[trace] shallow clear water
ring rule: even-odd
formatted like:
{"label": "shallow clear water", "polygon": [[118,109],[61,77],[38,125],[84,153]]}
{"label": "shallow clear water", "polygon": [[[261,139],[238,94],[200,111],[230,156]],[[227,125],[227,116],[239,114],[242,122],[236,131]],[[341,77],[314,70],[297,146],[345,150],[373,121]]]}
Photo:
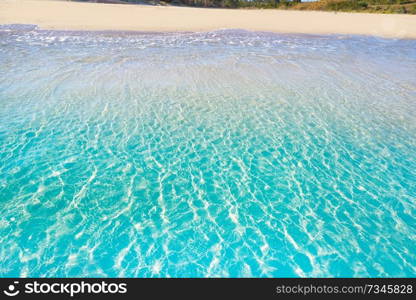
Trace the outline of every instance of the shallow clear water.
{"label": "shallow clear water", "polygon": [[416,41],[375,39],[370,37],[281,35],[240,31],[169,34],[107,32],[93,33],[40,31],[31,26],[2,26],[0,30],[0,276],[138,276],[142,277],[265,276],[416,276]]}

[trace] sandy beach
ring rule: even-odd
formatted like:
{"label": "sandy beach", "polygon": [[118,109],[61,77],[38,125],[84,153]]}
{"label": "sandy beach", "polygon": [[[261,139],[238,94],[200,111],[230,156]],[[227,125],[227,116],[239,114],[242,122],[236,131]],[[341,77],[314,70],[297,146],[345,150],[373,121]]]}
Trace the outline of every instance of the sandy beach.
{"label": "sandy beach", "polygon": [[123,30],[146,31],[206,31],[220,29],[240,29],[289,33],[320,34],[358,34],[397,38],[416,38],[416,15],[340,13],[306,11],[263,10],[190,8],[186,7],[131,5],[89,3],[58,1],[32,0],[1,0],[0,5],[0,24],[35,24],[44,29],[75,30]]}

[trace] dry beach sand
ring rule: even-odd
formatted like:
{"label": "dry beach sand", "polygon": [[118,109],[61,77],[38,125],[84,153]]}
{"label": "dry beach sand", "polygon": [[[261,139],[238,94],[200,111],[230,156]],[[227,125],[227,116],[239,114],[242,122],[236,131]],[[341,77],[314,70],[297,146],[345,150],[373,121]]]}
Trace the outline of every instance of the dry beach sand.
{"label": "dry beach sand", "polygon": [[416,15],[341,13],[306,11],[265,10],[251,9],[218,9],[163,6],[132,5],[72,2],[64,1],[27,0],[0,0],[0,24],[35,24],[44,29],[77,30],[123,30],[146,31],[206,31],[220,29],[240,29],[292,33],[319,34],[359,34],[398,38],[416,38]]}

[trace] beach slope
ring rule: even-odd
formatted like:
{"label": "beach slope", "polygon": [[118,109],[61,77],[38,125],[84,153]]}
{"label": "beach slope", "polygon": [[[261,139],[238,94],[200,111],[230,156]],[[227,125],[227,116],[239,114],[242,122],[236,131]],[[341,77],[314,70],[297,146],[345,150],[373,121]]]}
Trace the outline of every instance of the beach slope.
{"label": "beach slope", "polygon": [[123,30],[146,31],[207,31],[221,29],[240,29],[289,33],[318,34],[355,34],[370,35],[394,38],[416,38],[416,15],[397,15],[349,13],[339,13],[308,11],[300,11],[244,9],[220,9],[160,6],[108,4],[71,2],[63,1],[14,0],[1,0],[0,5],[0,24],[35,24],[44,29],[75,30]]}

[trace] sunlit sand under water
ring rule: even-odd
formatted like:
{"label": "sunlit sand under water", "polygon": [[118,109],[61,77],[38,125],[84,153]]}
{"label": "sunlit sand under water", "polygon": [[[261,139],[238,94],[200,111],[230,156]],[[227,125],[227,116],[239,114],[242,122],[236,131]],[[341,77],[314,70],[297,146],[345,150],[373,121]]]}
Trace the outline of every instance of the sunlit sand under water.
{"label": "sunlit sand under water", "polygon": [[416,40],[388,40],[356,36],[306,36],[234,31],[153,34],[149,33],[42,31],[30,26],[2,26],[0,33],[0,276],[85,276],[194,277],[217,276],[233,277],[310,276],[416,276]]}

